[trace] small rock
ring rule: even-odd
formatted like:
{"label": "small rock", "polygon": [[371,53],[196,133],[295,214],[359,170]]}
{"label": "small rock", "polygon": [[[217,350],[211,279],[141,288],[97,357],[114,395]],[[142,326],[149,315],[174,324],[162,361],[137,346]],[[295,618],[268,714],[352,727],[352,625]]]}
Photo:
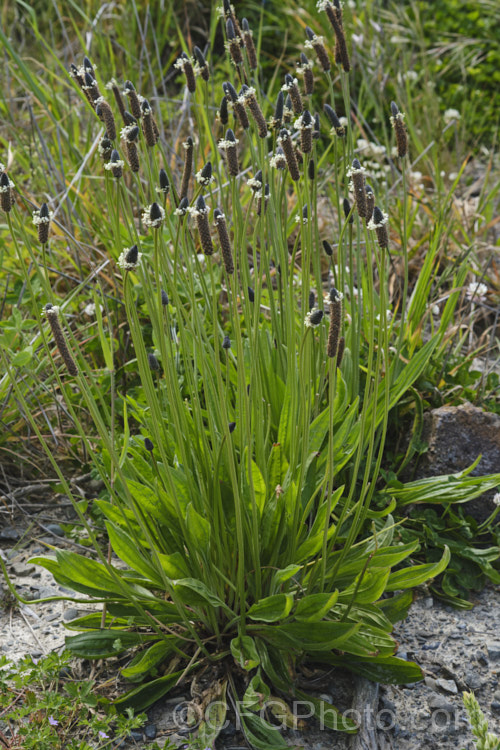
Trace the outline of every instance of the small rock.
{"label": "small rock", "polygon": [[8,526],[0,529],[0,541],[18,541],[21,537],[21,532],[17,529],[11,526]]}
{"label": "small rock", "polygon": [[446,680],[441,678],[436,680],[436,686],[446,692],[454,694],[458,694],[458,689],[456,684],[454,680]]}
{"label": "small rock", "polygon": [[58,536],[64,536],[64,532],[60,525],[56,523],[52,523],[45,526],[46,530]]}
{"label": "small rock", "polygon": [[487,657],[483,652],[479,651],[476,655],[478,662],[486,666],[487,666],[489,662]]}
{"label": "small rock", "polygon": [[433,603],[433,599],[430,595],[429,597],[426,597],[423,601],[424,606],[426,609],[430,609],[433,607],[434,601]]}
{"label": "small rock", "polygon": [[464,678],[465,682],[469,689],[473,690],[477,690],[482,686],[483,682],[482,680],[475,670],[470,670],[465,673]]}
{"label": "small rock", "polygon": [[489,658],[495,660],[500,660],[500,641],[487,641],[486,646],[488,653]]}
{"label": "small rock", "polygon": [[493,697],[495,701],[499,701],[500,703],[500,690],[495,690],[493,694]]}
{"label": "small rock", "polygon": [[148,739],[155,739],[157,734],[157,729],[155,724],[149,724],[145,727],[144,731],[145,737]]}
{"label": "small rock", "polygon": [[493,701],[491,704],[491,709],[497,713],[500,713],[500,701]]}
{"label": "small rock", "polygon": [[35,570],[35,565],[27,565],[23,563],[15,563],[11,568],[13,576],[20,577],[26,577],[31,575]]}
{"label": "small rock", "polygon": [[427,676],[424,679],[425,685],[431,689],[435,691],[437,686],[437,683],[435,679],[431,677]]}
{"label": "small rock", "polygon": [[65,621],[69,621],[74,619],[78,617],[80,613],[78,609],[70,607],[71,608],[66,609],[63,614],[63,618]]}
{"label": "small rock", "polygon": [[143,738],[143,734],[142,731],[138,730],[131,730],[129,737],[129,739],[130,739],[137,742],[142,742]]}
{"label": "small rock", "polygon": [[437,650],[441,644],[440,640],[439,642],[427,643],[423,645],[422,650]]}
{"label": "small rock", "polygon": [[429,708],[433,711],[443,711],[451,714],[455,712],[455,706],[443,696],[435,695],[430,698],[428,702]]}

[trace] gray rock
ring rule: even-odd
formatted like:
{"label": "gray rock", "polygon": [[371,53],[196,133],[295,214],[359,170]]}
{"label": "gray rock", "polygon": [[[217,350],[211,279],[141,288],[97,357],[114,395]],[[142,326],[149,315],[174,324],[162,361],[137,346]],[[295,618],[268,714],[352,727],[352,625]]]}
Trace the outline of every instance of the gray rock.
{"label": "gray rock", "polygon": [[17,529],[11,526],[8,526],[0,529],[0,541],[18,541],[21,537],[21,532]]}
{"label": "gray rock", "polygon": [[52,524],[48,524],[45,528],[49,531],[58,536],[64,536],[64,532],[60,525],[56,523],[50,523]]}
{"label": "gray rock", "polygon": [[156,724],[149,724],[144,728],[144,733],[147,739],[155,739],[157,734],[157,729],[155,725]]}
{"label": "gray rock", "polygon": [[36,569],[34,565],[27,565],[24,563],[15,563],[11,568],[12,574],[17,577],[26,577],[31,575]]}
{"label": "gray rock", "polygon": [[479,689],[482,685],[483,681],[478,674],[476,670],[468,670],[465,674],[464,680],[468,688],[475,691]]}
{"label": "gray rock", "polygon": [[456,710],[454,705],[448,700],[443,696],[437,695],[433,695],[428,702],[429,708],[433,711],[441,711],[452,714]]}
{"label": "gray rock", "polygon": [[437,682],[434,678],[427,676],[426,676],[424,680],[426,686],[435,691],[437,687]]}
{"label": "gray rock", "polygon": [[436,686],[446,692],[454,694],[458,694],[458,689],[456,684],[454,680],[446,680],[441,678],[436,680]]}
{"label": "gray rock", "polygon": [[63,618],[65,621],[69,621],[74,619],[78,617],[80,614],[79,610],[75,608],[69,607],[71,608],[66,609],[63,614]]}
{"label": "gray rock", "polygon": [[[483,410],[468,403],[456,407],[446,406],[435,409],[424,416],[424,427],[422,438],[428,445],[428,450],[419,463],[415,478],[421,478],[459,472],[469,467],[481,453],[482,458],[479,464],[473,471],[471,476],[479,476],[498,472],[500,464],[500,416]],[[492,500],[496,491],[493,490],[463,505],[464,509],[480,524],[491,514],[495,507]]]}
{"label": "gray rock", "polygon": [[493,660],[500,660],[500,641],[487,641],[486,646],[488,653],[489,658]]}
{"label": "gray rock", "polygon": [[130,739],[137,742],[142,742],[143,736],[143,735],[142,731],[138,730],[132,730],[130,733]]}

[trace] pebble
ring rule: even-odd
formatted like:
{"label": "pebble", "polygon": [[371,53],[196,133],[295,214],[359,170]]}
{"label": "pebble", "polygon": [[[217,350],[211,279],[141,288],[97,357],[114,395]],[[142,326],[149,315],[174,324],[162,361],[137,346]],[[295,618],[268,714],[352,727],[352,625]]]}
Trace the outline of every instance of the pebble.
{"label": "pebble", "polygon": [[483,652],[479,651],[478,651],[476,655],[478,662],[486,666],[487,666],[489,662],[487,657]]}
{"label": "pebble", "polygon": [[491,709],[496,712],[500,712],[500,702],[498,701],[493,701],[491,704]]}
{"label": "pebble", "polygon": [[486,646],[488,653],[489,658],[495,660],[500,660],[500,641],[486,641]]}
{"label": "pebble", "polygon": [[70,607],[63,612],[63,618],[65,621],[69,621],[74,619],[78,617],[80,613],[78,609],[71,607]]}
{"label": "pebble", "polygon": [[17,541],[21,538],[21,534],[19,530],[11,526],[8,526],[0,529],[0,541]]}
{"label": "pebble", "polygon": [[35,565],[27,565],[24,563],[15,563],[11,568],[12,574],[17,577],[26,577],[32,575],[35,571]]}
{"label": "pebble", "polygon": [[45,528],[52,533],[58,536],[64,536],[64,532],[60,525],[55,523],[50,523],[52,524],[48,524]]}
{"label": "pebble", "polygon": [[429,708],[434,711],[443,711],[447,713],[455,713],[455,706],[448,700],[443,696],[437,695],[433,695],[428,702]]}
{"label": "pebble", "polygon": [[157,729],[155,724],[147,724],[144,730],[144,733],[147,739],[155,739],[157,734]]}
{"label": "pebble", "polygon": [[134,741],[142,742],[143,738],[143,734],[142,731],[138,730],[131,730],[129,737],[129,739],[133,740]]}
{"label": "pebble", "polygon": [[478,690],[482,686],[483,682],[476,670],[470,670],[465,673],[464,680],[470,690]]}
{"label": "pebble", "polygon": [[441,678],[436,680],[436,686],[446,692],[454,694],[458,694],[458,689],[456,684],[454,680],[446,680]]}

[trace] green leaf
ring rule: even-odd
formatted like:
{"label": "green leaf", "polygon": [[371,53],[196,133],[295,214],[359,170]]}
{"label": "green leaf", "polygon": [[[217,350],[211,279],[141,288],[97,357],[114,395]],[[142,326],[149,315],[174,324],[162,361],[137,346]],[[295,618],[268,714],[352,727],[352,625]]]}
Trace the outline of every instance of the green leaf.
{"label": "green leaf", "polygon": [[[251,464],[251,477],[253,485],[253,491],[256,505],[260,516],[262,516],[266,501],[266,485],[264,479],[260,470],[256,463],[252,459]],[[248,462],[246,462],[246,463],[248,472]]]}
{"label": "green leaf", "polygon": [[386,588],[386,584],[390,573],[389,569],[385,570],[377,569],[373,571],[367,570],[361,573],[349,587],[341,591],[339,597],[339,601],[343,603],[349,603],[354,601],[359,604],[364,604],[373,602],[378,600],[384,592]]}
{"label": "green leaf", "polygon": [[185,521],[189,538],[193,547],[203,554],[208,553],[210,546],[211,528],[210,523],[195,510],[191,502],[187,508]]}
{"label": "green leaf", "polygon": [[395,656],[375,657],[364,657],[361,661],[351,656],[347,659],[344,657],[329,653],[325,653],[317,656],[322,663],[337,665],[344,667],[354,673],[362,675],[368,679],[377,682],[396,685],[417,682],[423,680],[423,675],[419,666],[413,662],[408,662]]}
{"label": "green leaf", "polygon": [[26,366],[31,362],[33,355],[33,346],[29,346],[24,349],[16,353],[12,359],[11,364],[15,367],[22,367]]}
{"label": "green leaf", "polygon": [[[63,622],[65,629],[81,631],[84,630],[100,630],[102,626],[102,612],[95,612],[74,619],[68,622]],[[128,618],[118,618],[108,613],[106,615],[104,626],[116,629],[122,628],[126,629],[130,627],[130,623]]]}
{"label": "green leaf", "polygon": [[338,599],[339,593],[337,590],[332,593],[306,595],[298,603],[293,616],[299,621],[304,622],[316,622],[321,620],[327,615]]}
{"label": "green leaf", "polygon": [[263,669],[269,678],[274,687],[286,693],[289,693],[290,679],[280,646],[274,648],[262,639],[257,637],[255,643],[261,664]]}
{"label": "green leaf", "polygon": [[81,555],[64,550],[57,550],[55,559],[42,557],[33,558],[31,562],[41,565],[50,571],[58,583],[69,587],[73,590],[95,596],[106,596],[110,594],[124,596],[128,586],[125,582],[121,585],[108,571],[104,565]]}
{"label": "green leaf", "polygon": [[301,565],[291,564],[286,567],[282,569],[276,571],[273,575],[273,584],[272,588],[280,585],[288,580],[297,574],[304,567]]}
{"label": "green leaf", "polygon": [[124,531],[109,521],[105,522],[111,545],[116,555],[132,569],[147,578],[159,588],[163,588],[163,582],[160,576],[154,567],[141,553],[141,547],[135,539],[135,541]]}
{"label": "green leaf", "polygon": [[257,750],[281,750],[288,747],[288,745],[280,734],[279,728],[270,724],[259,716],[251,713],[241,711],[239,714],[243,728],[244,733],[251,746],[257,748]]}
{"label": "green leaf", "polygon": [[263,681],[260,669],[252,678],[244,694],[242,704],[244,708],[253,711],[258,711],[262,709],[270,696],[270,687]]}
{"label": "green leaf", "polygon": [[288,469],[288,464],[284,456],[280,443],[274,443],[272,447],[268,462],[267,472],[268,476],[268,496],[272,495],[278,485],[282,485]]}
{"label": "green leaf", "polygon": [[260,659],[253,639],[248,636],[239,636],[232,639],[230,644],[230,648],[234,658],[242,668],[248,671],[259,665]]}
{"label": "green leaf", "polygon": [[[151,615],[165,624],[173,624],[183,622],[182,614],[173,602],[160,599],[148,600],[141,600],[137,598],[137,602]],[[137,607],[130,603],[114,602],[107,602],[107,608],[110,614],[118,618],[126,618],[135,624],[152,626],[152,622],[151,618],[141,612]]]}
{"label": "green leaf", "polygon": [[184,558],[179,551],[171,554],[158,553],[158,558],[167,577],[171,579],[182,578],[189,578],[189,572]]}
{"label": "green leaf", "polygon": [[293,386],[290,378],[286,385],[285,395],[281,407],[281,414],[278,432],[278,438],[277,442],[281,445],[285,455],[288,459],[289,455],[289,445],[296,427],[292,412],[291,397]]}
{"label": "green leaf", "polygon": [[378,601],[375,606],[376,606],[382,610],[384,614],[389,620],[393,624],[406,618],[408,613],[409,608],[413,600],[413,592],[409,590],[388,598]]}
{"label": "green leaf", "polygon": [[441,560],[436,563],[418,565],[402,569],[391,573],[388,580],[386,587],[387,592],[418,586],[435,577],[445,570],[450,560],[450,552],[448,547],[445,547]]}
{"label": "green leaf", "polygon": [[168,640],[160,640],[135,656],[129,664],[129,665],[121,670],[122,676],[131,681],[136,682],[141,680],[146,676],[171,653],[173,653],[175,637]]}
{"label": "green leaf", "polygon": [[358,724],[351,719],[345,716],[334,706],[322,700],[312,696],[300,690],[295,690],[296,697],[300,698],[314,707],[314,715],[319,722],[321,726],[325,726],[333,730],[340,731],[351,734],[357,732],[359,728]]}
{"label": "green leaf", "polygon": [[288,643],[302,651],[312,652],[320,650],[339,648],[347,651],[347,643],[360,629],[362,624],[330,622],[320,621],[311,626],[307,623],[298,622],[286,623],[274,628],[265,625],[260,629],[258,634],[276,646],[283,646]]}
{"label": "green leaf", "polygon": [[289,594],[278,594],[260,600],[249,609],[247,614],[250,619],[268,622],[274,622],[286,618],[290,611],[293,605],[293,595]]}
{"label": "green leaf", "polygon": [[70,636],[66,637],[65,642],[68,649],[75,655],[81,658],[92,659],[97,659],[115,656],[125,651],[133,646],[159,638],[156,634],[148,635],[116,629],[103,630],[86,632],[75,636]]}
{"label": "green leaf", "polygon": [[[137,712],[142,711],[146,709],[169,692],[176,685],[180,677],[185,674],[185,670],[180,671],[163,676],[129,691],[121,697],[113,701],[113,705],[120,711],[124,711],[129,708],[133,708]],[[198,661],[189,668],[190,671],[198,666]]]}
{"label": "green leaf", "polygon": [[477,464],[477,461],[466,469],[456,474],[435,476],[409,482],[405,484],[397,483],[390,483],[379,495],[383,497],[395,497],[399,508],[412,504],[421,503],[432,504],[448,502],[453,503],[464,503],[477,497],[483,493],[496,488],[500,483],[500,473],[475,477],[468,476]]}
{"label": "green leaf", "polygon": [[232,616],[234,615],[231,609],[216,595],[209,589],[205,583],[197,579],[191,578],[182,578],[184,579],[173,580],[172,582],[175,592],[179,597],[183,603],[189,606],[196,606],[209,604],[214,607],[221,607]]}

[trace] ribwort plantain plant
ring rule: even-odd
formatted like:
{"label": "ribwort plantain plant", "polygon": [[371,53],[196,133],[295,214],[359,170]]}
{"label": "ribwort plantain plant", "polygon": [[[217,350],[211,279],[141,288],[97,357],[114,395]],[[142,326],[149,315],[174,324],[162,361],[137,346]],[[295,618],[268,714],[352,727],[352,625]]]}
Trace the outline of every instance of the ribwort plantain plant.
{"label": "ribwort plantain plant", "polygon": [[[24,225],[21,208],[11,200],[14,184],[2,169],[3,209],[16,253],[28,252],[32,264],[21,264],[53,382],[62,396],[80,445],[107,488],[96,505],[104,518],[109,545],[100,543],[28,406],[13,363],[2,347],[2,360],[13,390],[93,544],[94,558],[62,550],[34,561],[50,570],[58,582],[100,605],[100,611],[71,622],[67,646],[77,656],[96,659],[134,652],[121,674],[135,686],[115,701],[118,707],[142,709],[211,665],[215,676],[210,699],[220,705],[230,696],[249,743],[258,749],[286,747],[265,704],[272,691],[286,701],[307,700],[330,728],[355,733],[356,723],[302,688],[303,667],[308,661],[347,668],[377,680],[407,683],[421,678],[418,666],[396,658],[391,625],[408,610],[412,588],[443,572],[450,556],[446,547],[439,561],[412,566],[419,541],[398,544],[390,488],[385,508],[372,508],[375,489],[385,491],[381,471],[390,413],[410,391],[443,341],[466,274],[457,270],[441,324],[425,342],[419,334],[425,317],[436,247],[408,307],[388,317],[391,228],[386,195],[368,198],[365,171],[354,152],[351,121],[341,122],[335,111],[350,112],[349,61],[343,20],[336,4],[320,3],[334,27],[339,52],[325,49],[324,39],[307,26],[308,45],[321,62],[313,83],[321,117],[312,114],[310,64],[304,56],[304,91],[290,72],[277,98],[255,72],[249,27],[227,1],[221,11],[221,32],[227,35],[228,59],[219,61],[182,52],[174,65],[191,116],[177,120],[165,102],[150,98],[167,127],[160,133],[149,104],[129,80],[122,87],[132,113],[127,115],[116,80],[110,86],[125,127],[118,143],[112,104],[102,105],[97,70],[72,66],[73,79],[84,93],[91,130],[103,122],[106,131],[92,131],[104,159],[91,162],[102,199],[96,244],[105,248],[126,317],[121,325],[109,308],[103,316],[100,289],[93,289],[96,333],[111,386],[108,399],[80,339],[67,324],[67,337],[56,316],[82,288],[65,298],[52,281],[46,257]],[[118,362],[124,360],[119,327],[125,327],[133,349],[119,385]],[[335,219],[326,238],[320,209],[324,197],[331,199]],[[225,708],[214,727],[202,720],[199,735],[211,744],[225,716]],[[62,369],[39,309],[42,298],[52,334],[67,369]],[[492,487],[500,481],[498,474],[478,484]],[[218,119],[208,104],[222,99]],[[125,376],[131,369],[138,375],[130,388]],[[75,409],[74,392],[80,395],[82,409]],[[52,251],[50,234],[41,247]]]}

